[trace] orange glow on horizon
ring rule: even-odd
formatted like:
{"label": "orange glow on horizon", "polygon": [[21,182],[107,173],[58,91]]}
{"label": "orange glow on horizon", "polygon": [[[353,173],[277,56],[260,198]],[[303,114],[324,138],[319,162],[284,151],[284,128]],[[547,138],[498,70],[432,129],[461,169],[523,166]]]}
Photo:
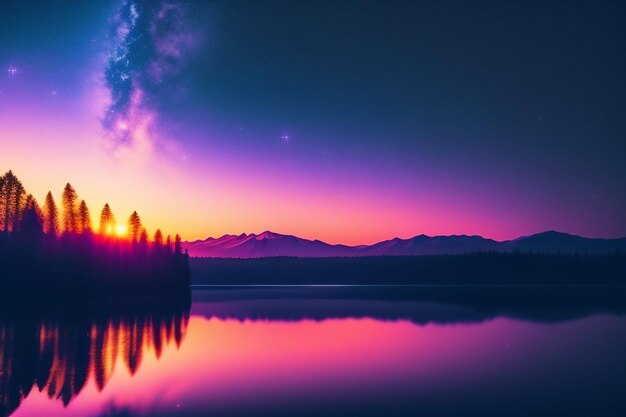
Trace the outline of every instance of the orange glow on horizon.
{"label": "orange glow on horizon", "polygon": [[107,224],[104,228],[104,234],[105,236],[110,237],[125,238],[128,234],[127,226],[123,224]]}

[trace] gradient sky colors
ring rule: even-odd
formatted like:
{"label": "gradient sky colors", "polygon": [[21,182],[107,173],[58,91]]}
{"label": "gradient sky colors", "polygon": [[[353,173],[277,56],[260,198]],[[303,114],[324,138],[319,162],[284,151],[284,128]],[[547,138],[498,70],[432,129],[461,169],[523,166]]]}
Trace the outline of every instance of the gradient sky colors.
{"label": "gradient sky colors", "polygon": [[12,169],[41,202],[50,188],[58,195],[69,180],[95,213],[108,201],[118,219],[125,219],[135,208],[152,234],[157,226],[190,240],[224,234],[270,230],[338,243],[356,244],[419,234],[479,234],[501,240],[551,229],[595,237],[626,236],[626,128],[622,120],[626,109],[624,5],[577,2],[538,2],[502,3],[335,1],[298,2],[117,0],[113,1],[3,2],[0,6],[0,170]]}

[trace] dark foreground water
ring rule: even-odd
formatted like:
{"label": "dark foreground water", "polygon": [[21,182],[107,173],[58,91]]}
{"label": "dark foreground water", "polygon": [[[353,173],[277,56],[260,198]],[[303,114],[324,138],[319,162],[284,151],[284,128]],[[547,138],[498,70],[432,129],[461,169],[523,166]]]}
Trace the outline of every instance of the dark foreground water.
{"label": "dark foreground water", "polygon": [[210,416],[233,415],[266,416],[280,415],[341,416],[378,415],[383,416],[538,415],[626,416],[626,325],[624,288],[463,287],[319,288],[218,288],[194,290],[191,306],[184,299],[157,303],[153,307],[120,308],[118,312],[69,313],[63,310],[37,314],[6,315],[0,321],[0,416]]}

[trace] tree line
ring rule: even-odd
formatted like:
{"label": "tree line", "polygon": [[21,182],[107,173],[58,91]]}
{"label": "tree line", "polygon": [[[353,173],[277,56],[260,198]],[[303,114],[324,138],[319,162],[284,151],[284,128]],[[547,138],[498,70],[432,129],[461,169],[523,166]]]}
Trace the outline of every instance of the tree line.
{"label": "tree line", "polygon": [[[190,277],[187,253],[183,254],[180,235],[164,237],[160,229],[150,238],[136,211],[131,214],[125,226],[118,224],[109,204],[105,204],[100,213],[98,229],[94,230],[89,208],[69,182],[63,189],[60,207],[56,203],[51,192],[47,193],[43,206],[30,194],[12,171],[0,176],[0,270],[5,272],[0,279],[0,285],[24,292],[26,288],[64,292],[100,293],[132,292],[189,287]],[[56,275],[53,280],[44,278],[51,273]]]}
{"label": "tree line", "polygon": [[[9,234],[16,232],[26,234],[43,234],[50,238],[58,239],[66,236],[89,235],[96,233],[93,228],[90,212],[85,200],[79,198],[73,186],[68,182],[64,188],[61,199],[61,212],[58,207],[51,192],[47,193],[44,204],[40,206],[32,194],[28,194],[20,181],[11,170],[0,177],[0,231]],[[150,241],[147,231],[143,226],[139,215],[135,210],[128,219],[127,224],[128,241],[132,243],[152,244],[156,246],[164,246],[170,248],[175,252],[181,253],[181,238],[177,233],[173,241],[169,234],[165,240],[163,234],[158,228]],[[98,234],[103,237],[112,238],[122,238],[118,232],[116,219],[108,203],[100,211]]]}

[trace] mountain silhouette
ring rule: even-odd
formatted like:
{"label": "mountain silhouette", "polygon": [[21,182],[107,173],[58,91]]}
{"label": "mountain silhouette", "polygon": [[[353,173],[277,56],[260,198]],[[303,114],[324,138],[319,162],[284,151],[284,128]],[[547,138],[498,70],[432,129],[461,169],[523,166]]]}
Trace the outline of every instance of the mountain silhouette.
{"label": "mountain silhouette", "polygon": [[210,238],[193,242],[184,242],[183,247],[188,250],[191,256],[206,257],[245,258],[255,258],[281,256],[304,257],[322,257],[355,256],[355,247],[343,245],[331,245],[318,240],[309,240],[290,235],[284,235],[266,231],[260,234],[225,235],[219,238]]}
{"label": "mountain silhouette", "polygon": [[182,243],[183,247],[189,251],[190,256],[222,258],[258,258],[284,256],[293,257],[350,257],[373,256],[404,256],[458,254],[481,252],[520,252],[600,255],[626,251],[626,238],[616,239],[593,239],[552,231],[544,232],[507,241],[497,241],[479,236],[456,235],[446,236],[432,236],[420,235],[407,239],[396,238],[369,245],[350,246],[338,244],[334,245],[318,240],[310,240],[288,235],[267,231],[257,234],[225,235],[221,237]]}
{"label": "mountain silhouette", "polygon": [[626,252],[626,238],[614,239],[597,239],[589,238],[553,231],[549,231],[515,239],[502,243],[501,249],[505,251],[514,252],[514,251],[525,252],[554,253],[581,253],[594,254],[598,255],[619,252]]}

